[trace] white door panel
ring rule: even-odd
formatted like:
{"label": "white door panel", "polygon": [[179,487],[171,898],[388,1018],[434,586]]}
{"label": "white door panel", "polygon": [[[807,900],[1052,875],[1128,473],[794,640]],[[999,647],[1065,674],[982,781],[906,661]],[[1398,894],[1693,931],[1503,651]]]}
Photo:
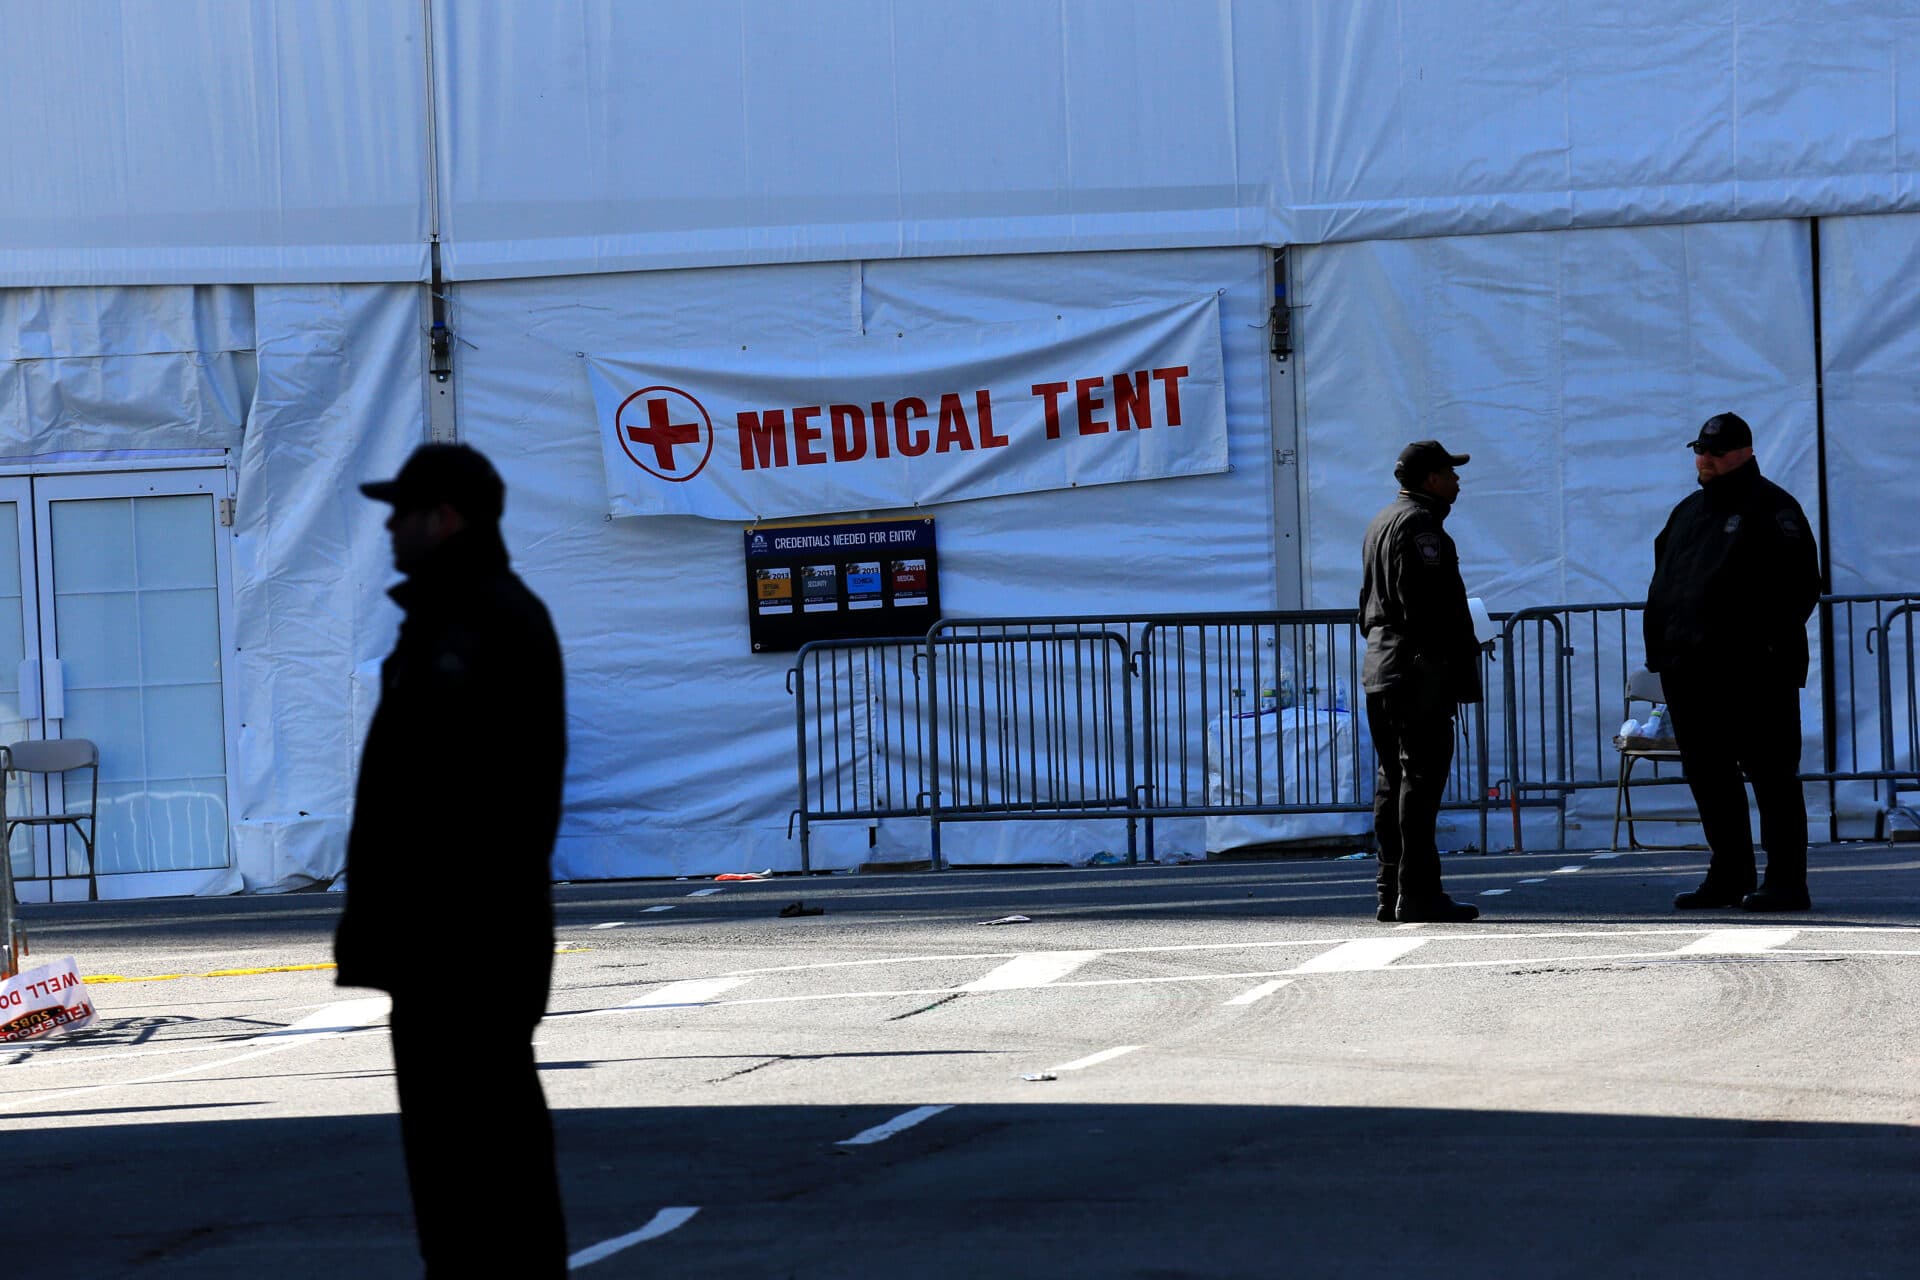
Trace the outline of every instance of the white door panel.
{"label": "white door panel", "polygon": [[[46,737],[86,737],[98,744],[101,760],[96,870],[101,877],[135,877],[143,893],[188,892],[207,881],[206,872],[231,864],[227,799],[231,710],[223,637],[231,633],[228,559],[216,515],[228,482],[224,470],[42,477],[33,481],[38,535],[39,617]],[[85,873],[80,841],[54,842],[52,857],[67,875]],[[83,806],[84,794],[64,798],[54,786],[49,803]],[[124,896],[103,879],[101,896]]]}
{"label": "white door panel", "polygon": [[[35,598],[31,524],[33,512],[30,483],[25,478],[0,478],[0,744],[41,737],[41,698],[37,627],[34,623]],[[16,832],[9,851],[15,876],[44,874],[46,840],[40,839],[40,854],[36,856],[34,831],[24,827]],[[30,801],[44,804],[44,787],[31,790],[24,781],[11,784],[5,802],[8,813],[24,813]]]}

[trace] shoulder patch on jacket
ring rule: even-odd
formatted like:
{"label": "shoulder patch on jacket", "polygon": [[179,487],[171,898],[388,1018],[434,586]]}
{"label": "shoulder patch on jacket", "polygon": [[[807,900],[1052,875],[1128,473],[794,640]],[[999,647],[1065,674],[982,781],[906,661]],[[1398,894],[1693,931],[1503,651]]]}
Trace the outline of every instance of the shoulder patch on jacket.
{"label": "shoulder patch on jacket", "polygon": [[1416,535],[1414,543],[1423,563],[1436,564],[1442,562],[1444,549],[1441,535],[1429,532]]}
{"label": "shoulder patch on jacket", "polygon": [[1782,508],[1776,512],[1776,522],[1783,535],[1789,538],[1798,539],[1802,533],[1801,523],[1792,510],[1787,508]]}
{"label": "shoulder patch on jacket", "polygon": [[1735,533],[1739,528],[1743,519],[1739,513],[1734,513],[1728,517],[1725,523],[1723,531],[1729,534]]}

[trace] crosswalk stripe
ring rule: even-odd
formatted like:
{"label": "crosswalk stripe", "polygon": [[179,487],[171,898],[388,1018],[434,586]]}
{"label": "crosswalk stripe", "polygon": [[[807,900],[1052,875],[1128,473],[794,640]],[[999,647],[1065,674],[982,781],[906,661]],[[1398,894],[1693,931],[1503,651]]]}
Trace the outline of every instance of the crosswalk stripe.
{"label": "crosswalk stripe", "polygon": [[1799,931],[1791,928],[1746,928],[1713,931],[1677,950],[1681,954],[1746,954],[1762,952],[1781,946],[1793,940]]}
{"label": "crosswalk stripe", "polygon": [[1291,980],[1282,978],[1264,982],[1224,1002],[1227,1006],[1241,1006],[1255,1003],[1276,991],[1290,984]]}
{"label": "crosswalk stripe", "polygon": [[1428,938],[1405,937],[1401,938],[1362,940],[1347,942],[1306,961],[1292,971],[1299,974],[1369,970],[1387,967],[1395,960],[1427,944]]}
{"label": "crosswalk stripe", "polygon": [[750,979],[738,977],[723,977],[670,983],[647,992],[621,1006],[626,1009],[665,1008],[695,1006],[709,1003],[722,994],[746,983]]}
{"label": "crosswalk stripe", "polygon": [[958,988],[962,993],[1021,989],[1047,985],[1078,970],[1100,954],[1096,951],[1060,951],[1018,955],[979,978]]}
{"label": "crosswalk stripe", "polygon": [[868,1145],[883,1141],[906,1129],[917,1125],[951,1108],[951,1103],[917,1107],[899,1115],[884,1123],[864,1130],[848,1139],[840,1140],[835,1144],[842,1146]]}

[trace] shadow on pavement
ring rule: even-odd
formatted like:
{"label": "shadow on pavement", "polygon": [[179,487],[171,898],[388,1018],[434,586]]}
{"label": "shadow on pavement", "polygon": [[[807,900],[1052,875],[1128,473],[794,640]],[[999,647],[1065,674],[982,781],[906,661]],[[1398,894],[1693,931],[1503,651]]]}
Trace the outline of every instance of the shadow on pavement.
{"label": "shadow on pavement", "polygon": [[[1905,1125],[1733,1121],[1506,1111],[1034,1103],[959,1106],[871,1147],[837,1144],[911,1105],[577,1109],[556,1114],[573,1249],[632,1232],[665,1206],[699,1206],[687,1226],[598,1262],[586,1274],[767,1277],[1588,1276],[1904,1276],[1920,1246],[1920,1143]],[[0,1198],[19,1232],[38,1219],[32,1258],[11,1250],[7,1274],[40,1277],[393,1277],[417,1275],[394,1117],[368,1115],[261,1121],[235,1119],[21,1129],[6,1134]],[[512,1224],[476,1223],[510,1251]]]}

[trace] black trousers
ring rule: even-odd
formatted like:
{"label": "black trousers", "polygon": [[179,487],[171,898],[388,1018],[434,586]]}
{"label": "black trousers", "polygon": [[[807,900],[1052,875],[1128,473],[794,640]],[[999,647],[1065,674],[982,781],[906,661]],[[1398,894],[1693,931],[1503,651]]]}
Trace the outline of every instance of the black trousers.
{"label": "black trousers", "polygon": [[1450,702],[1437,707],[1410,688],[1394,688],[1365,695],[1368,724],[1378,762],[1374,808],[1374,820],[1379,862],[1377,882],[1384,897],[1396,892],[1419,899],[1441,893],[1441,869],[1436,837],[1437,818],[1454,752],[1454,710]]}
{"label": "black trousers", "polygon": [[540,1013],[485,1022],[451,1013],[445,996],[394,994],[390,1021],[406,1161],[420,1247],[429,1280],[463,1280],[479,1276],[563,1277],[567,1270],[567,1252],[550,1117],[538,1077],[531,1041]]}
{"label": "black trousers", "polygon": [[1778,678],[1730,678],[1662,672],[1662,683],[1687,782],[1693,795],[1711,852],[1707,880],[1736,889],[1753,885],[1757,875],[1745,781],[1750,781],[1759,812],[1761,840],[1767,851],[1766,879],[1771,887],[1792,890],[1806,887],[1807,817],[1804,793],[1797,777],[1801,750],[1800,690],[1791,681]]}

